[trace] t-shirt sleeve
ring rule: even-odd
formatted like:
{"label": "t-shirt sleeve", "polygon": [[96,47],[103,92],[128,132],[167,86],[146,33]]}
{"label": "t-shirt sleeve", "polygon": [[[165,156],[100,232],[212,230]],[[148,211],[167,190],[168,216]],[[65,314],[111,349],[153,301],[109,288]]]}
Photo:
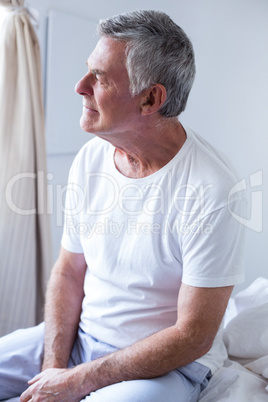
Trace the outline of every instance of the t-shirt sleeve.
{"label": "t-shirt sleeve", "polygon": [[188,285],[200,287],[217,287],[234,285],[243,282],[244,278],[244,228],[231,210],[241,211],[241,200],[236,200],[230,205],[225,205],[210,213],[201,219],[196,221],[185,227],[182,239],[182,249],[183,271],[182,282]]}
{"label": "t-shirt sleeve", "polygon": [[76,157],[71,167],[69,174],[68,183],[66,191],[65,205],[64,212],[64,224],[61,242],[62,247],[68,251],[75,253],[83,253],[83,251],[80,239],[81,228],[80,215],[85,197],[83,185],[81,183],[81,174],[79,177],[79,168],[78,157]]}

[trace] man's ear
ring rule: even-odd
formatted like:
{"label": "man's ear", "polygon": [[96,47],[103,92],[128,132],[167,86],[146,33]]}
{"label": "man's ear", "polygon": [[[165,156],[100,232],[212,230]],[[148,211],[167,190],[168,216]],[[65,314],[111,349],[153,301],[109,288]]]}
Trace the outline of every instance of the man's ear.
{"label": "man's ear", "polygon": [[166,100],[167,96],[167,93],[165,87],[161,84],[155,84],[143,92],[141,104],[141,114],[143,115],[147,115],[155,113],[161,108]]}

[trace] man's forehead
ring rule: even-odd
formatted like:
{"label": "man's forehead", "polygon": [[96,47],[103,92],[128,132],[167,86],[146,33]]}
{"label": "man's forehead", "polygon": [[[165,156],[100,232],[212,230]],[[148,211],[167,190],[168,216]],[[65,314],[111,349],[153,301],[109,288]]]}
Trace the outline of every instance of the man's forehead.
{"label": "man's forehead", "polygon": [[[120,62],[124,61],[126,57],[125,52],[125,44],[123,43],[107,37],[101,37],[99,41],[97,42],[96,46],[90,55],[87,61],[87,64],[91,64],[93,62],[97,62],[101,65],[110,64],[112,60],[114,62],[118,61]],[[101,71],[101,66],[100,69]]]}

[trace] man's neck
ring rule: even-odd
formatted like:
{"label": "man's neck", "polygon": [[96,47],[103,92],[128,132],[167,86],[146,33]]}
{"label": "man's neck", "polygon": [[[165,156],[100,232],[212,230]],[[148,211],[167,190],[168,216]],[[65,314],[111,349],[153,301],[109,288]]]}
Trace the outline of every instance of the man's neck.
{"label": "man's neck", "polygon": [[157,171],[167,164],[179,151],[183,145],[186,139],[186,133],[178,120],[166,119],[166,122],[155,127],[154,132],[147,132],[130,139],[128,142],[126,137],[126,139],[117,144],[113,144],[115,147],[114,162],[117,169],[124,175],[131,178],[140,178],[148,176]]}

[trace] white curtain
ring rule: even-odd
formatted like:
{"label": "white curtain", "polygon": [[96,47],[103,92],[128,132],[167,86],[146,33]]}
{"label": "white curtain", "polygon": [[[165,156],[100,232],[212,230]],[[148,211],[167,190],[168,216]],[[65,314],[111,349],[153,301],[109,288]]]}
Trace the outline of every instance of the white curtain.
{"label": "white curtain", "polygon": [[39,44],[27,10],[24,6],[24,0],[0,0],[0,5],[2,9],[0,25],[0,336],[16,329],[34,325],[42,320],[45,288],[51,266],[51,251],[49,222],[47,210],[46,171],[46,161],[41,70]]}

